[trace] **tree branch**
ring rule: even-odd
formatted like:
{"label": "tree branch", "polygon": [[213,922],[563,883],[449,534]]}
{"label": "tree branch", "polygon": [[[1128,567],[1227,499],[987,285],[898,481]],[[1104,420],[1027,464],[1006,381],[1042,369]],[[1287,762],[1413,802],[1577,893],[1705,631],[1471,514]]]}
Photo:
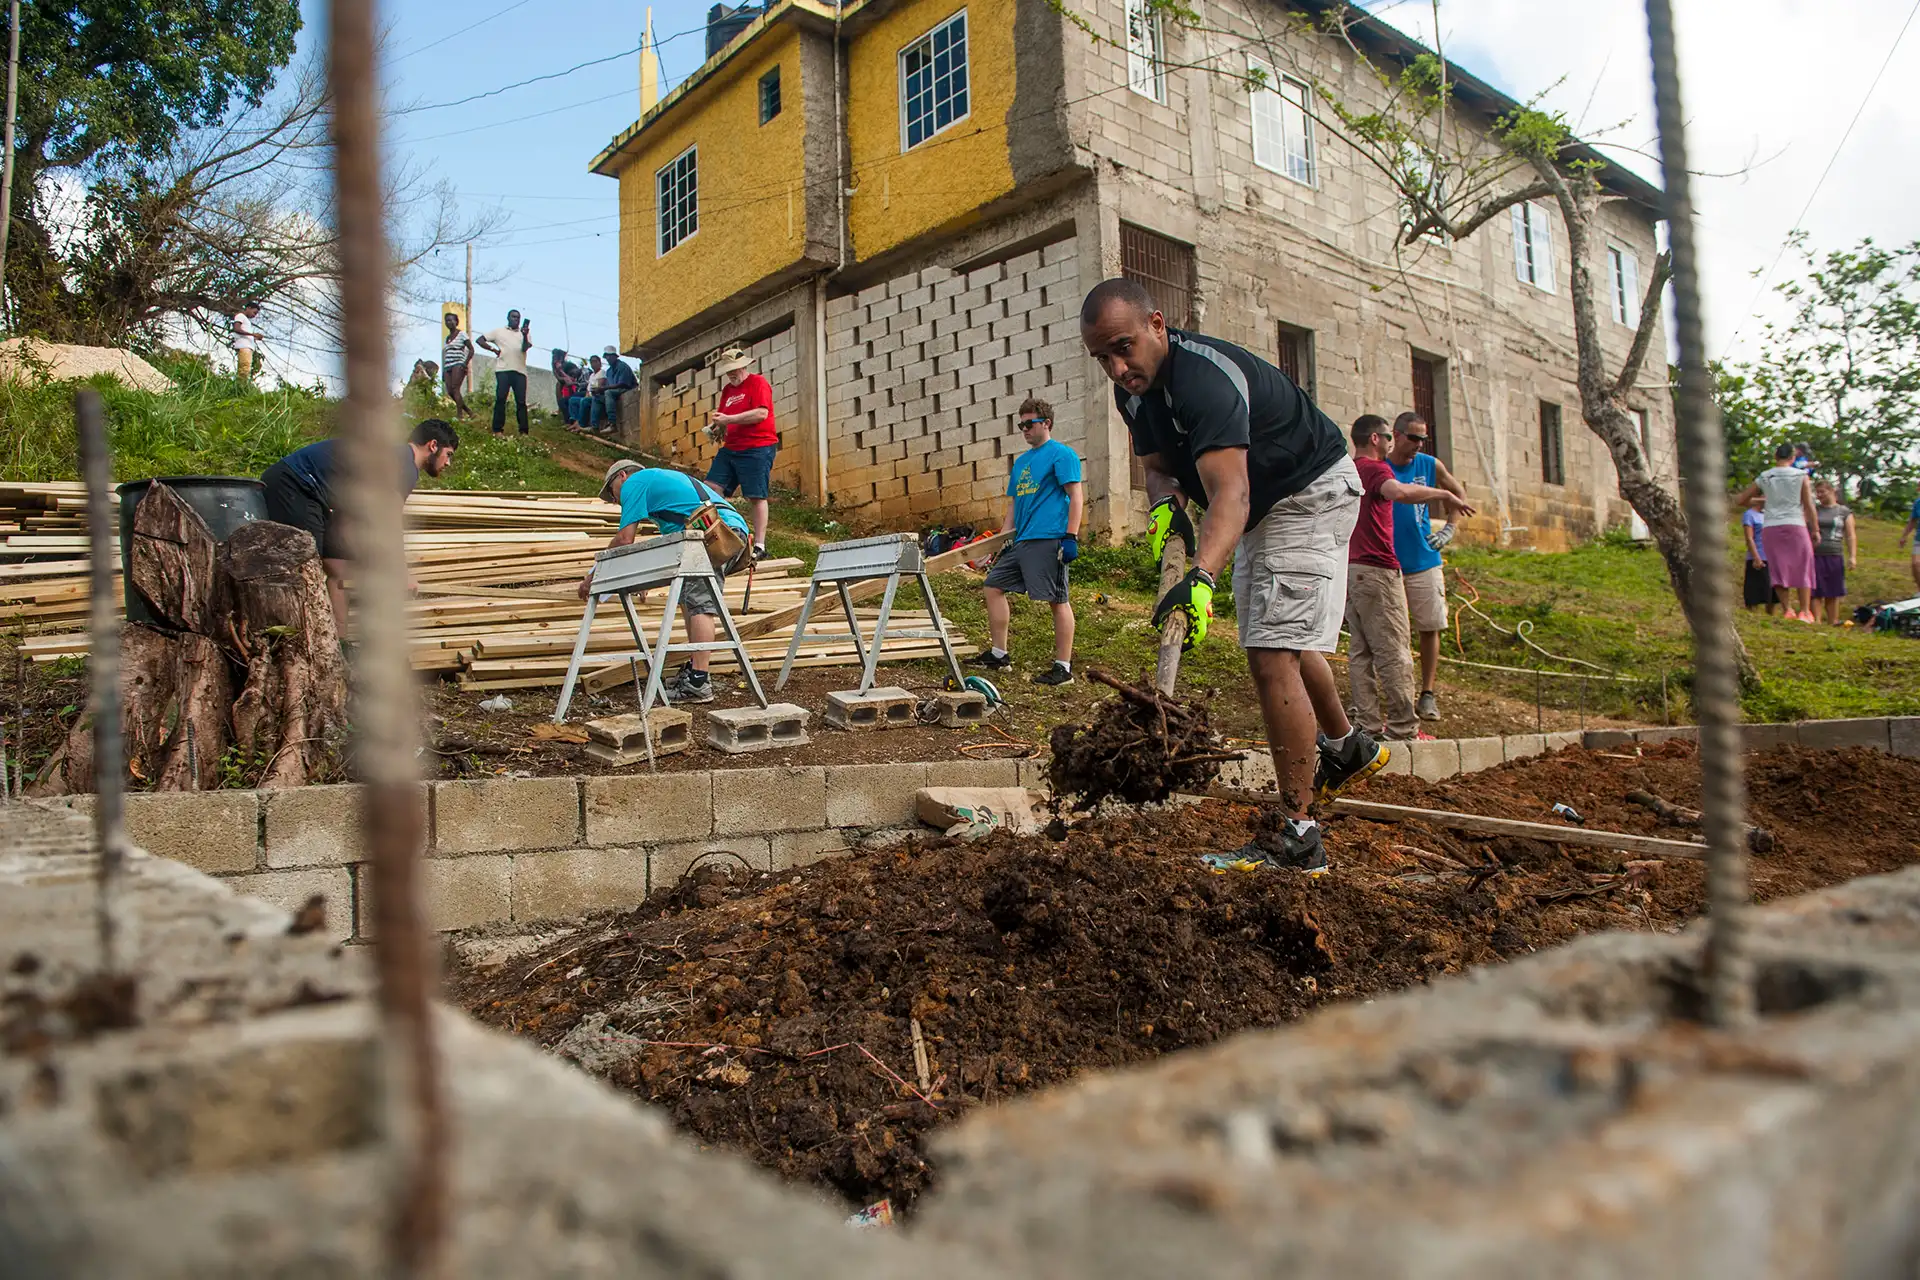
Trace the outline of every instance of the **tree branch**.
{"label": "tree branch", "polygon": [[1631,346],[1611,391],[1615,397],[1625,397],[1637,381],[1661,315],[1662,292],[1671,274],[1671,256],[1663,251],[1656,256],[1651,275],[1641,303],[1638,322]]}

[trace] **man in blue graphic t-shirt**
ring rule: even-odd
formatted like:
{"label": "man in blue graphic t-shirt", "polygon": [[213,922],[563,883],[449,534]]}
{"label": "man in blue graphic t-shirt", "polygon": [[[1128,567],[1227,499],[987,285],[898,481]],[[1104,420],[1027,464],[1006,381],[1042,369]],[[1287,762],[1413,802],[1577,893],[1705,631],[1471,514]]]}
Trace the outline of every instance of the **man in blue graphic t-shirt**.
{"label": "man in blue graphic t-shirt", "polygon": [[1071,663],[1075,622],[1068,594],[1068,566],[1078,555],[1077,537],[1084,506],[1081,460],[1070,447],[1052,439],[1053,409],[1046,401],[1030,397],[1021,404],[1016,421],[1028,447],[1011,465],[1007,494],[1009,501],[1003,527],[1012,531],[1012,541],[998,553],[984,582],[992,647],[969,661],[995,670],[1012,666],[1008,647],[1011,613],[1010,593],[1020,593],[1051,605],[1055,632],[1055,659],[1050,669],[1033,677],[1036,683],[1058,686],[1072,683]]}
{"label": "man in blue graphic t-shirt", "polygon": [[[1412,629],[1420,635],[1421,687],[1415,710],[1422,720],[1440,719],[1435,690],[1441,635],[1449,624],[1441,550],[1453,538],[1455,526],[1449,521],[1439,530],[1433,529],[1426,505],[1395,504],[1393,508],[1395,553],[1400,562]],[[1399,482],[1439,487],[1464,498],[1467,491],[1433,453],[1424,451],[1431,437],[1431,426],[1419,413],[1405,412],[1394,421],[1392,447],[1386,459]]]}

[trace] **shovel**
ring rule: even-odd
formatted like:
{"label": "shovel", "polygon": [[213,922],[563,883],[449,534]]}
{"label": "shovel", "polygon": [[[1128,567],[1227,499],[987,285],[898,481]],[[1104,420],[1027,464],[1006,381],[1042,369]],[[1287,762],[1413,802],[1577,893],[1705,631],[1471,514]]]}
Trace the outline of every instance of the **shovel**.
{"label": "shovel", "polygon": [[[1176,685],[1183,647],[1189,627],[1189,620],[1184,610],[1176,609],[1171,611],[1163,622],[1155,672],[1155,689],[1164,696],[1171,696]],[[1170,536],[1163,553],[1158,599],[1162,598],[1180,582],[1187,572],[1188,562],[1184,545],[1179,538]]]}

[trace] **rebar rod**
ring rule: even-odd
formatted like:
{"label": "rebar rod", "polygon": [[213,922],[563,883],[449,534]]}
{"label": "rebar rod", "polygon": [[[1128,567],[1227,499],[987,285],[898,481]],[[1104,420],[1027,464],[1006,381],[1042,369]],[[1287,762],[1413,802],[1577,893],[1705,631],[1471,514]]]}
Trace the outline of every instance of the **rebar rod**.
{"label": "rebar rod", "polygon": [[1740,737],[1737,660],[1732,648],[1732,591],[1727,574],[1727,462],[1707,356],[1676,41],[1671,0],[1646,0],[1671,257],[1679,379],[1677,434],[1692,574],[1685,604],[1696,648],[1693,696],[1698,724],[1704,834],[1707,846],[1708,928],[1702,975],[1708,1021],[1720,1027],[1741,1026],[1754,1018],[1753,970],[1748,934],[1751,900],[1745,838],[1745,799]]}
{"label": "rebar rod", "polygon": [[115,896],[127,849],[124,825],[125,772],[120,683],[120,616],[114,593],[114,515],[109,498],[112,483],[103,402],[97,390],[81,387],[75,395],[79,463],[85,489],[90,561],[89,671],[95,789],[94,820],[99,856],[97,875],[96,914],[102,973],[113,974],[118,964]]}
{"label": "rebar rod", "polygon": [[448,1125],[432,1021],[433,962],[421,913],[418,861],[423,837],[417,794],[418,708],[408,652],[401,504],[398,416],[387,386],[390,355],[388,304],[389,265],[381,177],[373,0],[334,0],[330,7],[329,59],[346,392],[339,421],[348,477],[343,498],[358,638],[353,673],[356,766],[366,785],[363,829],[370,856],[376,956],[383,1027],[387,1130],[396,1160],[389,1258],[395,1276],[426,1277],[442,1273],[448,1230]]}

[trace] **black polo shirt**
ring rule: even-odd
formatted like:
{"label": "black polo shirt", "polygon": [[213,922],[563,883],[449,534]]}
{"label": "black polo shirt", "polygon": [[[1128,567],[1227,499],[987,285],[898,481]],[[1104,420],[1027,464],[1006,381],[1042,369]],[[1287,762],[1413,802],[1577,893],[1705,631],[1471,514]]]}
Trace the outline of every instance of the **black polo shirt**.
{"label": "black polo shirt", "polygon": [[1347,454],[1340,428],[1281,370],[1233,343],[1169,328],[1169,352],[1156,380],[1145,396],[1134,396],[1115,385],[1116,401],[1131,434],[1133,450],[1139,457],[1159,454],[1188,497],[1204,503],[1207,497],[1195,463],[1200,454],[1223,447],[1247,448],[1250,502],[1247,528],[1254,526],[1278,501],[1304,490]]}

